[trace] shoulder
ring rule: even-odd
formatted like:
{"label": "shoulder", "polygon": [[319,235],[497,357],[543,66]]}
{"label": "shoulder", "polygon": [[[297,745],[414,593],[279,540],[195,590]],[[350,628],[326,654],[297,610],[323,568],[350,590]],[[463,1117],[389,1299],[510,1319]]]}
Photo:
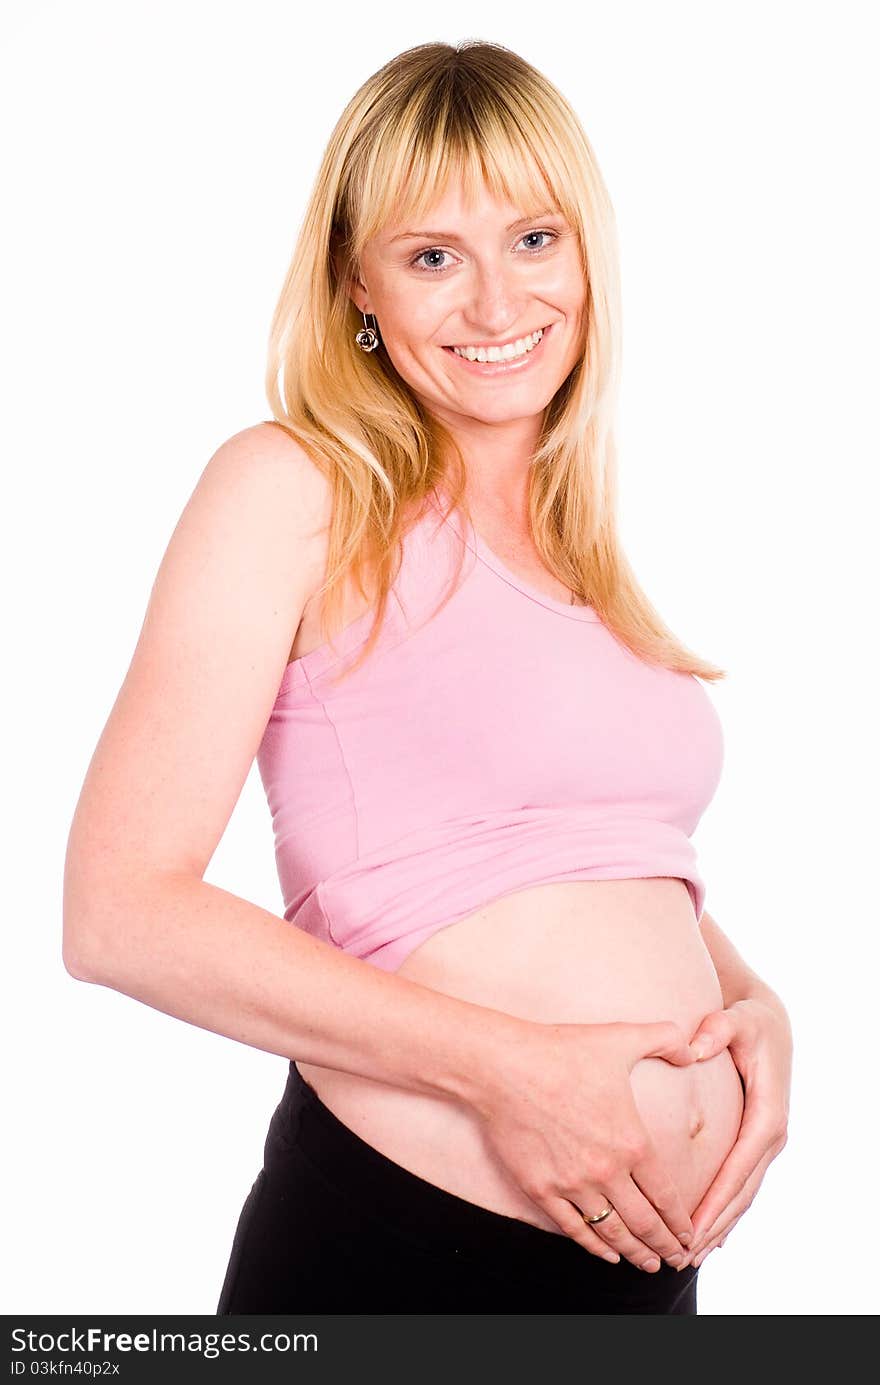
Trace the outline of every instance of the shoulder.
{"label": "shoulder", "polygon": [[190,505],[195,507],[195,521],[202,519],[212,530],[216,541],[221,544],[231,567],[257,563],[266,571],[273,567],[280,587],[296,594],[304,604],[321,585],[325,576],[333,500],[332,482],[309,452],[285,427],[270,420],[248,426],[227,438],[210,457],[199,478]]}
{"label": "shoulder", "polygon": [[287,501],[307,521],[329,522],[332,497],[332,489],[328,477],[302,444],[283,426],[270,420],[248,426],[229,437],[218,447],[204,468],[200,482],[252,491],[255,495],[263,495],[268,502],[280,502],[285,510]]}

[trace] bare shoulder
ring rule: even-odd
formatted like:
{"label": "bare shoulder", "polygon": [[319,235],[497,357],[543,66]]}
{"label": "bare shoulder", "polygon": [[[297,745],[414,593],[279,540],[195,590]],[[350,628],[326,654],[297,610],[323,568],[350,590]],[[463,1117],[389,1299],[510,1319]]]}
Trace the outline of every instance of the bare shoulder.
{"label": "bare shoulder", "polygon": [[242,564],[260,553],[276,557],[280,601],[293,598],[290,614],[295,632],[303,612],[325,577],[329,529],[332,512],[332,489],[329,479],[304,446],[282,426],[272,421],[263,421],[240,430],[221,443],[204,467],[186,510],[197,516],[204,511],[215,523],[225,508],[234,527],[229,536],[229,562]]}
{"label": "bare shoulder", "polygon": [[212,484],[252,488],[255,496],[291,502],[294,516],[303,528],[313,523],[323,526],[329,523],[332,492],[329,480],[303,445],[282,426],[272,421],[263,421],[245,428],[231,436],[218,447],[204,468],[201,479]]}
{"label": "bare shoulder", "polygon": [[220,455],[226,458],[238,458],[243,462],[248,460],[253,464],[283,464],[301,474],[304,483],[308,484],[310,480],[317,488],[324,478],[320,469],[307,450],[286,427],[273,420],[264,420],[243,428],[228,438],[217,450],[214,456]]}
{"label": "bare shoulder", "polygon": [[131,661],[90,764],[72,825],[65,880],[65,918],[118,917],[117,905],[136,884],[169,873],[202,876],[231,815],[272,712],[292,642],[311,592],[322,583],[333,488],[303,447],[278,425],[260,422],[226,439],[206,462],[172,532],[155,577]]}

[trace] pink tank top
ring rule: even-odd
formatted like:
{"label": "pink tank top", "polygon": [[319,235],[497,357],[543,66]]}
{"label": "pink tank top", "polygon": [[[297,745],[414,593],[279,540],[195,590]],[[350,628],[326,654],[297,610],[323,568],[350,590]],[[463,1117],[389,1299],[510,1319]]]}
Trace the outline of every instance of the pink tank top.
{"label": "pink tank top", "polygon": [[[365,642],[375,616],[370,610],[335,638],[287,666],[256,757],[273,821],[285,919],[321,939],[390,972],[435,931],[503,895],[548,882],[668,876],[684,880],[699,920],[705,893],[690,838],[719,783],[724,749],[719,717],[697,677],[647,665],[623,647],[590,606],[572,606],[536,591],[505,567],[458,511],[444,522],[432,496],[423,515],[405,536],[403,557],[377,645],[363,666],[335,686],[330,683]],[[459,586],[439,613],[433,614],[449,583],[463,541],[465,561]]]}

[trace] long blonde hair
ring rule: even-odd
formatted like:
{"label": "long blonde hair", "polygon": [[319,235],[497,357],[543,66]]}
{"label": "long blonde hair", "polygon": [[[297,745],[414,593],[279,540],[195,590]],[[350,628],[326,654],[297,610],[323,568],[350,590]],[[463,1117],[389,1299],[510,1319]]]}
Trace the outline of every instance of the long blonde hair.
{"label": "long blonde hair", "polygon": [[496,43],[468,40],[455,45],[435,41],[407,49],[370,76],[349,102],[331,133],[271,323],[266,384],[273,419],[299,441],[327,477],[332,489],[327,575],[320,590],[323,633],[331,642],[342,613],[344,580],[349,569],[365,597],[364,575],[370,571],[377,616],[351,672],[369,655],[378,637],[410,517],[438,481],[468,518],[463,457],[446,429],[421,405],[381,347],[367,355],[353,341],[363,321],[348,293],[365,244],[391,220],[419,218],[452,178],[460,179],[466,199],[486,188],[530,214],[552,204],[561,210],[578,233],[587,290],[583,349],[580,361],[545,409],[539,440],[529,469],[528,502],[533,542],[550,571],[586,601],[630,652],[647,661],[713,681],[727,675],[680,644],[642,592],[618,538],[615,423],[621,363],[621,316],[617,235],[613,209],[592,149],[571,105],[543,75],[514,52]]}

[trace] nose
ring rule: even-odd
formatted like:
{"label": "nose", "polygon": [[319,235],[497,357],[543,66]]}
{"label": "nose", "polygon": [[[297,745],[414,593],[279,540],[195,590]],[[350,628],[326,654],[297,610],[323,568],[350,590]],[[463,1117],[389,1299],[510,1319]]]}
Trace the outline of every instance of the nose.
{"label": "nose", "polygon": [[494,263],[475,268],[472,290],[467,308],[468,322],[478,336],[501,338],[507,331],[515,328],[522,323],[526,315],[526,297],[522,291],[522,285],[517,283],[513,273]]}

